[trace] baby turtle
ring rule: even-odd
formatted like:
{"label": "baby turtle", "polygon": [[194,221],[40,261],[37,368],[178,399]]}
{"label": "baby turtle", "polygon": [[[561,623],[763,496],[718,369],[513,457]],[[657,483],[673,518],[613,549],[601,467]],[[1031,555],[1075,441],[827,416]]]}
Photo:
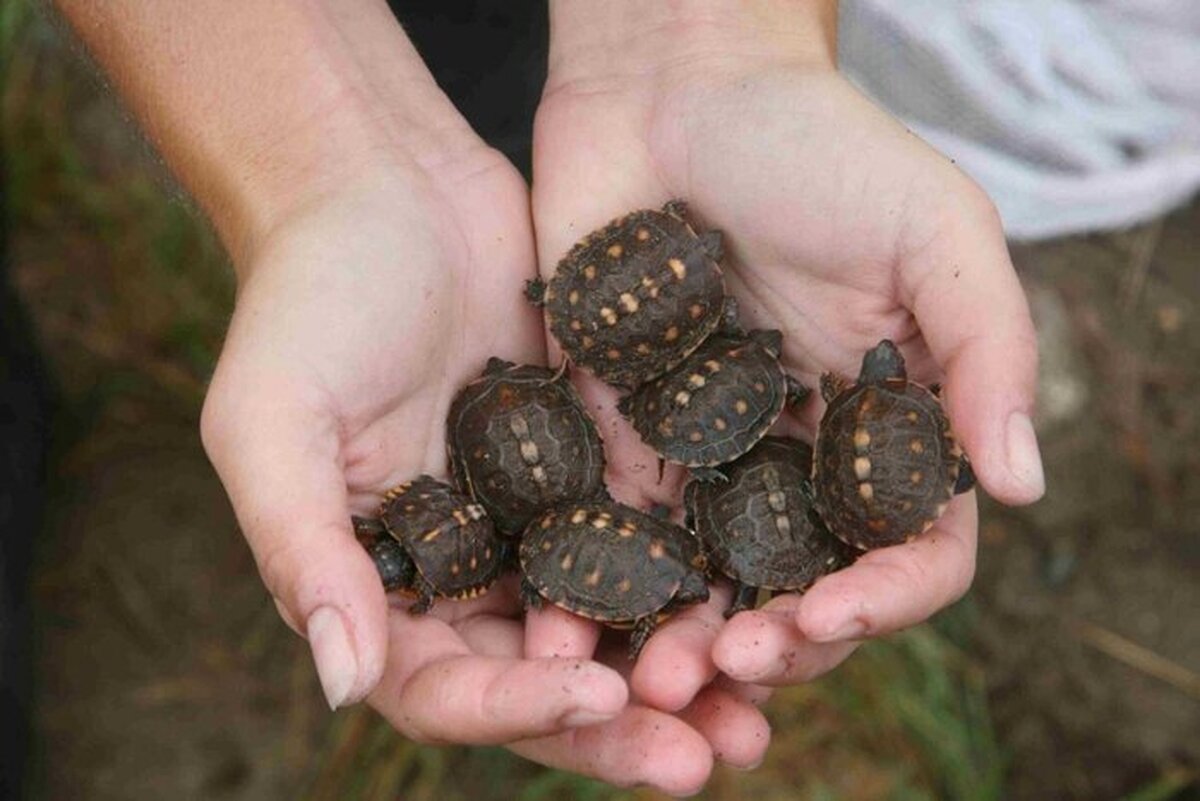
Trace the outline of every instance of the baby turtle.
{"label": "baby turtle", "polygon": [[414,614],[427,613],[435,597],[469,599],[486,593],[498,576],[505,560],[506,548],[497,537],[484,509],[446,484],[426,475],[388,491],[376,519],[353,517],[357,537],[372,556],[387,591],[400,590],[416,596],[417,600],[408,610]]}
{"label": "baby turtle", "polygon": [[779,591],[804,591],[818,578],[852,562],[852,550],[829,533],[813,511],[809,479],[813,451],[807,444],[792,438],[767,436],[743,457],[721,468],[729,483],[721,484],[692,480],[684,490],[688,523],[704,546],[710,565],[734,581],[735,595],[726,617],[755,606],[759,587]]}
{"label": "baby turtle", "polygon": [[544,367],[516,364],[492,357],[482,376],[462,389],[451,405],[447,422],[447,439],[450,465],[458,486],[484,507],[502,535],[518,535],[539,511],[564,502],[608,497],[603,481],[605,460],[601,438],[564,370],[556,372]]}
{"label": "baby turtle", "polygon": [[788,402],[801,403],[810,391],[784,372],[779,360],[783,336],[776,330],[756,330],[746,334],[721,332],[712,336],[668,374],[643,385],[618,403],[618,410],[628,418],[641,437],[666,460],[687,466],[700,479],[723,481],[727,478],[713,467],[733,460],[750,450],[770,429]]}
{"label": "baby turtle", "polygon": [[705,574],[705,560],[694,537],[685,529],[612,501],[564,506],[547,512],[531,523],[521,539],[519,556],[523,573],[522,597],[527,607],[539,608],[544,599],[572,613],[618,628],[633,628],[629,653],[634,660],[659,621],[685,605],[706,601],[709,595]]}
{"label": "baby turtle", "polygon": [[831,531],[847,543],[863,550],[905,542],[927,530],[941,515],[954,494],[967,491],[974,485],[974,476],[935,391],[908,380],[903,357],[892,341],[884,340],[865,354],[857,383],[847,386],[847,381],[827,372],[821,379],[821,392],[828,404],[817,432],[813,478],[816,508]]}
{"label": "baby turtle", "polygon": [[659,210],[638,210],[615,220],[577,243],[558,264],[548,285],[536,279],[527,284],[526,294],[533,303],[544,306],[547,325],[570,359],[610,384],[632,388],[665,372],[689,354],[719,325],[725,312],[723,274],[718,262],[722,254],[721,235],[716,231],[697,233],[686,220],[683,201],[672,201]]}

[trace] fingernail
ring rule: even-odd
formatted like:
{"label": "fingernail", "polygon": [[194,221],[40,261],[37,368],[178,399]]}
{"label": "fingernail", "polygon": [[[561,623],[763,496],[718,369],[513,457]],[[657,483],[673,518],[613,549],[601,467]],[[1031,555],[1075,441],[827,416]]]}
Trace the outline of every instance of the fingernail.
{"label": "fingernail", "polygon": [[331,710],[335,710],[347,703],[358,680],[358,666],[354,648],[342,616],[335,608],[325,606],[319,608],[308,617],[306,630],[321,685]]}
{"label": "fingernail", "polygon": [[562,717],[561,722],[564,727],[574,728],[598,724],[610,720],[614,717],[614,713],[607,713],[581,708],[568,713]]}
{"label": "fingernail", "polygon": [[1022,412],[1013,412],[1008,419],[1006,433],[1006,445],[1008,468],[1015,478],[1039,498],[1045,492],[1045,478],[1034,426],[1029,416]]}

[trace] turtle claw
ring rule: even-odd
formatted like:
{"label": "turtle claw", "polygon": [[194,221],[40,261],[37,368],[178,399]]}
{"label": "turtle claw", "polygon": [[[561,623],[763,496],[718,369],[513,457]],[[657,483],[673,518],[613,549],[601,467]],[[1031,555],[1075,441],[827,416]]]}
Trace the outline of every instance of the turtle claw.
{"label": "turtle claw", "polygon": [[418,576],[412,589],[417,595],[417,599],[408,609],[409,614],[417,616],[426,614],[430,609],[433,603],[435,594],[432,586],[422,577]]}
{"label": "turtle claw", "polygon": [[727,620],[739,612],[753,609],[757,606],[758,588],[738,582],[735,586],[732,602],[728,609],[724,612],[724,616]]}
{"label": "turtle claw", "polygon": [[653,615],[648,615],[637,620],[634,626],[629,645],[629,661],[636,661],[637,657],[657,626],[657,618]]}
{"label": "turtle claw", "polygon": [[707,483],[726,483],[730,480],[725,474],[715,467],[702,466],[698,467],[689,468],[689,472],[696,480]]}
{"label": "turtle claw", "polygon": [[787,402],[791,405],[798,406],[807,401],[813,391],[791,375],[786,375],[786,390]]}
{"label": "turtle claw", "polygon": [[526,578],[522,578],[519,591],[520,599],[525,609],[541,609],[543,605],[543,598],[531,582]]}

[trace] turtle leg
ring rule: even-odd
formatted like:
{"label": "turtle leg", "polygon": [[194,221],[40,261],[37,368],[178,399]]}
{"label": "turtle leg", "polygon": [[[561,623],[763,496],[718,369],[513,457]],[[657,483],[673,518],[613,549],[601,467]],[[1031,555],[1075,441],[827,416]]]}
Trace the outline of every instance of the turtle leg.
{"label": "turtle leg", "polygon": [[662,210],[663,213],[680,219],[686,219],[687,211],[687,205],[685,201],[681,199],[672,199],[663,205]]}
{"label": "turtle leg", "polygon": [[700,234],[699,239],[700,245],[704,252],[714,261],[720,261],[724,255],[723,246],[723,236],[721,232],[717,230],[713,230]]}
{"label": "turtle leg", "polygon": [[689,468],[690,474],[698,480],[707,483],[726,483],[730,480],[725,474],[715,467],[700,466]]}
{"label": "turtle leg", "polygon": [[534,586],[528,579],[523,577],[521,581],[519,593],[522,604],[526,609],[541,609],[543,605],[543,598]]}
{"label": "turtle leg", "polygon": [[758,588],[739,582],[735,582],[733,599],[731,604],[724,614],[725,618],[728,619],[739,612],[755,608],[757,602]]}
{"label": "turtle leg", "polygon": [[725,334],[740,336],[746,334],[739,322],[739,309],[737,301],[733,296],[726,296],[723,303],[722,312],[722,317],[718,327],[718,331]]}
{"label": "turtle leg", "polygon": [[830,402],[839,394],[849,388],[850,384],[846,378],[830,372],[825,372],[820,377],[820,389],[822,397],[825,402]]}
{"label": "turtle leg", "polygon": [[940,383],[934,383],[929,385],[929,389],[932,394],[936,397],[941,398],[942,384]]}
{"label": "turtle leg", "polygon": [[959,460],[959,472],[953,491],[956,495],[972,490],[976,484],[976,478],[972,466],[964,453]]}
{"label": "turtle leg", "polygon": [[417,600],[409,607],[408,612],[413,615],[423,615],[429,611],[434,600],[435,594],[434,588],[427,582],[423,576],[418,575],[415,579],[413,584],[412,589],[417,595]]}
{"label": "turtle leg", "polygon": [[532,305],[540,307],[544,305],[545,301],[546,283],[540,278],[535,278],[526,281],[524,291],[525,297]]}
{"label": "turtle leg", "polygon": [[805,402],[811,394],[811,389],[804,385],[797,379],[790,375],[786,375],[786,394],[788,403],[794,406],[798,406]]}
{"label": "turtle leg", "polygon": [[657,624],[657,615],[648,615],[637,620],[633,628],[629,646],[629,657],[631,661],[635,661],[646,643],[656,628]]}

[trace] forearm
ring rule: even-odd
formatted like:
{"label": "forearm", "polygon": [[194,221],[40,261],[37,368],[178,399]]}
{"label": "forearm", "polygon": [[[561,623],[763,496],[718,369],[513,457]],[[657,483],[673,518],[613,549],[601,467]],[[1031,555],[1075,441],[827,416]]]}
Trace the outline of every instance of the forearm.
{"label": "forearm", "polygon": [[602,73],[646,76],[646,72],[678,65],[687,67],[706,60],[736,59],[741,62],[758,59],[822,65],[833,64],[836,52],[837,0],[697,0],[597,3],[592,0],[550,0],[551,35],[550,70],[551,85],[591,79]]}
{"label": "forearm", "polygon": [[56,0],[58,7],[111,80],[170,167],[210,217],[238,264],[286,213],[381,161],[393,161],[408,169],[471,137],[469,130],[440,91],[382,0],[200,0],[169,2],[165,0]]}

